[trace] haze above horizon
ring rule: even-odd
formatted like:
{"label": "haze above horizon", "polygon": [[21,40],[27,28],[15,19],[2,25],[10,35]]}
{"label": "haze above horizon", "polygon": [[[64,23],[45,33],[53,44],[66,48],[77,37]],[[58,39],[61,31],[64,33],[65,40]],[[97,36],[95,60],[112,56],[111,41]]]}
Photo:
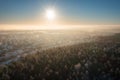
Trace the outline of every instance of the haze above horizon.
{"label": "haze above horizon", "polygon": [[[40,29],[41,27],[41,25],[48,26],[50,27],[54,25],[92,25],[120,25],[120,1],[118,0],[0,0],[0,29],[4,29],[3,25],[24,25],[39,26]],[[47,14],[48,19],[45,18],[46,10],[51,10],[55,12],[54,15],[49,12]],[[53,21],[53,17],[55,14],[55,18]],[[9,26],[5,28],[12,28]],[[24,26],[20,26],[23,28],[24,28]]]}

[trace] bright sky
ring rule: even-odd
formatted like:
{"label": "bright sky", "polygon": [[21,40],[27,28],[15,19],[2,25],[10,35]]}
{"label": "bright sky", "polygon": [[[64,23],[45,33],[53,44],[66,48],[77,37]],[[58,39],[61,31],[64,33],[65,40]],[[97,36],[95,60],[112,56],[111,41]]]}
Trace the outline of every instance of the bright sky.
{"label": "bright sky", "polygon": [[102,25],[106,24],[109,25],[120,25],[120,0],[0,0],[0,24],[21,24],[38,25],[45,25],[49,23],[49,21],[45,18],[46,10],[49,9],[53,9],[55,13],[56,18],[55,19],[55,20],[51,22],[51,24],[64,25],[95,25],[93,24]]}

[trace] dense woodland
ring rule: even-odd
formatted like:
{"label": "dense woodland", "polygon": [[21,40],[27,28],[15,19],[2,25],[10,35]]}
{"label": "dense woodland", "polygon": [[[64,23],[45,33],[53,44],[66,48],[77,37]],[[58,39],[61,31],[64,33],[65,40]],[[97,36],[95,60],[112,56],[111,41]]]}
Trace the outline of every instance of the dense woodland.
{"label": "dense woodland", "polygon": [[118,32],[116,35],[110,36],[99,37],[96,41],[89,42],[77,44],[71,46],[55,47],[54,48],[36,52],[36,53],[21,57],[21,59],[15,62],[5,65],[1,65],[0,68],[0,80],[120,80],[120,35]]}

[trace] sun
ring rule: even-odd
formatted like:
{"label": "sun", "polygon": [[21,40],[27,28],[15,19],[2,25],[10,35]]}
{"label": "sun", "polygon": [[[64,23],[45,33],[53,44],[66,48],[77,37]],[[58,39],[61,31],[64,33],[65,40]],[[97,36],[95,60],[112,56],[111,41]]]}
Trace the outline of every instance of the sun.
{"label": "sun", "polygon": [[56,16],[55,13],[56,12],[52,9],[47,9],[46,12],[46,18],[49,20],[54,20]]}

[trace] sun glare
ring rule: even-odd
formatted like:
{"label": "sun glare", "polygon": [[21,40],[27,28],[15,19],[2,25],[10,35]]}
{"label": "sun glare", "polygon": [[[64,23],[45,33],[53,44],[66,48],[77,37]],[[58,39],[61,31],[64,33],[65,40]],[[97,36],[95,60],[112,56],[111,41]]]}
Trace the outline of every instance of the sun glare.
{"label": "sun glare", "polygon": [[56,16],[55,13],[55,11],[51,9],[48,9],[46,12],[46,18],[49,20],[54,20]]}

